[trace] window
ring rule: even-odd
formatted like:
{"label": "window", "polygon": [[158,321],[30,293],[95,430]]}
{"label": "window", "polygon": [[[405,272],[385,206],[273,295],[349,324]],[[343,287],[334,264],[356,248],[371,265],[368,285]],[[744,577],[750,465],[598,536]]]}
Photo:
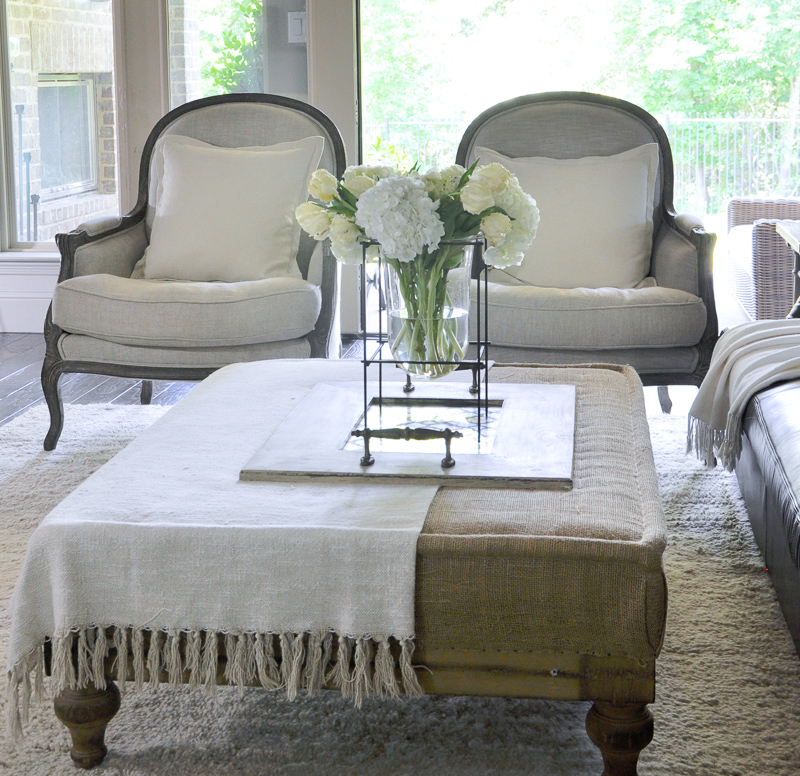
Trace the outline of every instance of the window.
{"label": "window", "polygon": [[382,157],[427,166],[452,162],[462,131],[481,111],[503,100],[530,93],[561,90],[598,92],[630,100],[658,118],[669,135],[675,164],[675,204],[679,210],[722,218],[727,200],[735,196],[798,196],[800,189],[800,9],[799,3],[767,3],[757,0],[718,3],[711,0],[568,0],[558,3],[524,0],[360,0],[364,155],[368,161]]}
{"label": "window", "polygon": [[119,214],[117,177],[112,5],[109,0],[66,3],[62,0],[4,0],[7,40],[10,91],[3,94],[6,137],[13,138],[13,151],[5,166],[5,228],[0,236],[3,248],[24,248],[52,241],[56,234],[66,232],[93,218]]}
{"label": "window", "polygon": [[97,187],[96,164],[97,131],[93,111],[94,95],[93,82],[87,78],[79,80],[78,76],[59,79],[40,75],[38,91],[39,137],[41,156],[41,190],[43,195],[88,190]]}
{"label": "window", "polygon": [[305,28],[306,0],[168,0],[170,104],[175,107],[193,99],[212,95],[239,92],[267,92],[306,100],[308,92],[307,59]]}

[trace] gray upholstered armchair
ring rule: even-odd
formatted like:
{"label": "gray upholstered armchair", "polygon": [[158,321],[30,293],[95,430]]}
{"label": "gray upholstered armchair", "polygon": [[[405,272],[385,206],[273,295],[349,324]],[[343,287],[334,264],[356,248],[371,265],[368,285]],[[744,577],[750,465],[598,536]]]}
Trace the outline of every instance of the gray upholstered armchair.
{"label": "gray upholstered armchair", "polygon": [[[493,106],[475,119],[465,132],[456,157],[460,164],[499,162],[508,166],[539,205],[541,216],[539,232],[521,267],[511,274],[490,271],[488,299],[490,357],[499,362],[575,363],[607,362],[632,364],[646,385],[701,384],[718,334],[711,271],[715,236],[706,232],[698,218],[673,212],[673,164],[668,138],[659,123],[643,109],[621,100],[589,93],[560,92],[528,95]],[[661,390],[662,406],[669,403],[666,390]]]}
{"label": "gray upholstered armchair", "polygon": [[63,425],[63,410],[57,382],[64,372],[81,372],[142,379],[142,403],[150,402],[153,380],[199,380],[229,363],[277,358],[338,357],[338,267],[326,244],[320,248],[295,225],[294,207],[306,198],[310,172],[319,165],[339,177],[345,167],[345,151],[339,131],[323,113],[305,103],[274,95],[240,94],[206,98],[185,104],[164,116],[152,131],[142,153],[138,200],[132,211],[123,217],[93,221],[56,238],[62,257],[61,271],[45,326],[46,352],[42,374],[42,385],[52,421],[43,446],[54,449]]}

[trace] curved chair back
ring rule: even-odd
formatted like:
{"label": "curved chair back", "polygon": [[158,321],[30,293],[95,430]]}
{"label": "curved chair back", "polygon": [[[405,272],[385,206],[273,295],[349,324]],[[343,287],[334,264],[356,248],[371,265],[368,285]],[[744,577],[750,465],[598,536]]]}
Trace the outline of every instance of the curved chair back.
{"label": "curved chair back", "polygon": [[469,125],[462,138],[457,154],[457,162],[467,167],[475,161],[475,147],[486,147],[510,157],[543,157],[563,159],[614,155],[645,144],[657,143],[660,151],[659,167],[654,196],[654,237],[658,232],[664,209],[672,211],[673,181],[672,155],[666,133],[654,117],[634,104],[615,98],[584,92],[550,92],[523,96],[496,105],[483,112]]}
{"label": "curved chair back", "polygon": [[[320,165],[340,179],[345,167],[345,149],[339,130],[326,115],[314,107],[295,99],[269,94],[241,93],[215,96],[189,102],[167,113],[153,128],[144,147],[140,167],[138,198],[135,211],[146,207],[146,227],[148,236],[155,212],[155,195],[159,183],[158,172],[153,152],[159,138],[169,133],[192,137],[216,146],[229,147],[267,146],[311,136],[323,136],[325,143]],[[308,275],[308,266],[316,242],[302,232],[297,262],[304,277]]]}

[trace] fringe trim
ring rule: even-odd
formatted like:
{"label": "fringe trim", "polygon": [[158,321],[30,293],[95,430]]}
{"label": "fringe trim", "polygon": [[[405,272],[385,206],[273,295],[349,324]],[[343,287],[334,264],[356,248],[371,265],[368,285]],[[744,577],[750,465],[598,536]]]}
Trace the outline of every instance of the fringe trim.
{"label": "fringe trim", "polygon": [[728,471],[733,471],[742,449],[741,434],[741,420],[738,414],[728,416],[725,429],[714,429],[706,422],[694,417],[689,417],[686,453],[693,453],[710,468],[715,468],[717,461]]}
{"label": "fringe trim", "polygon": [[[53,698],[66,689],[81,689],[91,684],[103,690],[113,678],[123,692],[132,672],[133,688],[157,690],[163,678],[172,688],[184,683],[212,694],[216,691],[220,641],[225,647],[224,679],[241,692],[256,681],[267,690],[284,690],[291,701],[304,689],[308,695],[317,695],[328,682],[360,708],[368,697],[423,696],[411,661],[414,649],[413,637],[399,640],[385,635],[368,636],[339,635],[329,631],[265,633],[164,630],[113,626],[106,628],[91,627],[72,630],[51,638],[51,672],[50,691]],[[9,670],[7,684],[7,729],[12,741],[20,741],[28,721],[31,699],[39,703],[45,699],[45,653],[44,642]],[[104,668],[112,645],[116,654],[108,675]]]}

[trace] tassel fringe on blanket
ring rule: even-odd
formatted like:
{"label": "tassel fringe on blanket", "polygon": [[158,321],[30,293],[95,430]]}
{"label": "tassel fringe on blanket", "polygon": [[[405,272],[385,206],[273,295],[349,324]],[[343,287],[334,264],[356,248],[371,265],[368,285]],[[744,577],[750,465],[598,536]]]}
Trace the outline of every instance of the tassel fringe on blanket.
{"label": "tassel fringe on blanket", "polygon": [[733,470],[740,455],[742,447],[741,432],[741,417],[736,415],[728,418],[724,429],[713,429],[706,423],[696,418],[690,417],[688,422],[687,453],[693,453],[711,469],[718,461],[728,472]]}
{"label": "tassel fringe on blanket", "polygon": [[777,383],[800,378],[800,319],[756,321],[731,328],[722,335],[716,344],[707,373],[689,412],[687,452],[693,452],[711,468],[718,462],[729,471],[734,469],[742,448],[742,421],[749,402],[754,395]]}
{"label": "tassel fringe on blanket", "polygon": [[[357,708],[370,696],[398,698],[402,693],[415,698],[423,694],[412,665],[414,640],[380,636],[340,636],[331,632],[291,633],[227,633],[208,631],[156,630],[112,627],[75,629],[51,639],[51,693],[54,698],[64,690],[83,689],[90,684],[104,690],[108,678],[116,680],[122,693],[129,678],[136,690],[157,688],[162,681],[173,687],[186,684],[213,694],[220,678],[243,691],[246,686],[257,684],[269,690],[285,690],[288,700],[293,700],[301,690],[315,696],[327,685],[339,689],[344,697],[352,699]],[[44,701],[45,647],[42,643],[9,671],[7,691],[7,727],[12,740],[19,741],[27,724],[31,700]],[[112,649],[116,654],[108,671],[106,661]]]}

